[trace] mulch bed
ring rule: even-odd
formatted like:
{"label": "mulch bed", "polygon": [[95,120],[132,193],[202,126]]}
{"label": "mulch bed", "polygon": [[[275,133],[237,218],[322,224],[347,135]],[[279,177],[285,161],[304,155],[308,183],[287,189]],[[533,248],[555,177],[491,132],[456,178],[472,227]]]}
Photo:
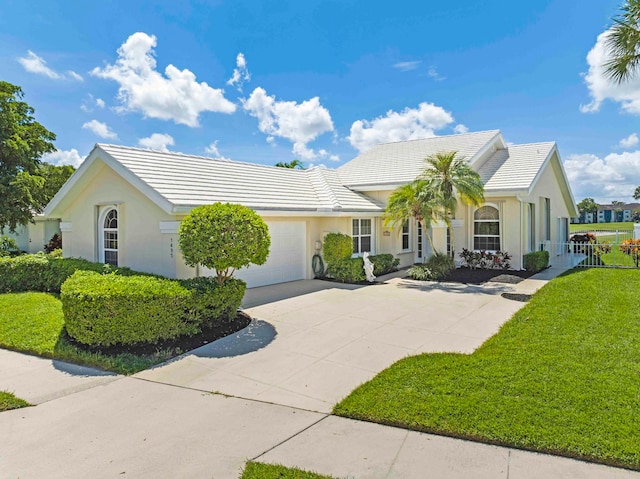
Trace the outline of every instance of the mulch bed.
{"label": "mulch bed", "polygon": [[442,280],[446,282],[455,282],[467,284],[481,284],[489,281],[503,283],[515,284],[527,278],[531,277],[535,273],[528,271],[513,270],[479,269],[463,268],[456,268],[447,278]]}
{"label": "mulch bed", "polygon": [[77,342],[67,335],[66,340],[80,349],[90,352],[96,352],[110,356],[114,356],[124,353],[128,353],[140,356],[152,355],[161,350],[172,350],[179,354],[195,349],[232,334],[248,326],[252,318],[243,312],[238,312],[237,316],[230,322],[218,325],[213,328],[207,329],[198,335],[185,337],[181,337],[152,344],[145,343],[123,346],[97,347],[90,347]]}

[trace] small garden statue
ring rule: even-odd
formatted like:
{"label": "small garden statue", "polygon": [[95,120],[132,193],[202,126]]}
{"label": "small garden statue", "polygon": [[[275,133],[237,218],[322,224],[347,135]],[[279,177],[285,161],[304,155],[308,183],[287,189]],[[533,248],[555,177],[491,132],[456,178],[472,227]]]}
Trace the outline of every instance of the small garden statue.
{"label": "small garden statue", "polygon": [[368,252],[364,252],[363,256],[364,266],[363,266],[366,277],[367,282],[374,282],[376,278],[373,273],[374,267],[373,263],[370,261]]}

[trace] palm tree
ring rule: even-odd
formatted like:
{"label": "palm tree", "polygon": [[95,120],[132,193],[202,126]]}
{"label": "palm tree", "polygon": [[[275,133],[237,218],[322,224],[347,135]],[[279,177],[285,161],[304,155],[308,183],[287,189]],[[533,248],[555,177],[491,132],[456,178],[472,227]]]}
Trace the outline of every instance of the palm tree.
{"label": "palm tree", "polygon": [[610,59],[604,64],[606,75],[618,84],[628,80],[636,74],[640,65],[640,0],[627,0],[625,4],[621,7],[621,12],[618,16],[613,18],[614,23],[606,39],[606,45]]}
{"label": "palm tree", "polygon": [[420,178],[426,182],[426,188],[431,191],[432,196],[438,205],[437,212],[439,217],[444,220],[450,233],[451,243],[451,255],[454,256],[455,246],[455,240],[451,220],[455,215],[458,203],[458,198],[465,204],[480,206],[484,201],[484,186],[478,173],[473,170],[462,158],[457,156],[457,151],[443,153],[438,153],[426,158],[427,165]]}
{"label": "palm tree", "polygon": [[434,250],[432,240],[428,232],[435,214],[435,209],[437,206],[431,191],[427,189],[426,181],[418,179],[413,182],[397,188],[391,195],[389,199],[383,216],[385,228],[390,225],[392,229],[398,224],[402,225],[414,218],[421,226],[432,250]]}
{"label": "palm tree", "polygon": [[300,160],[299,159],[295,159],[290,162],[279,162],[274,165],[277,167],[293,169],[305,169],[304,163]]}

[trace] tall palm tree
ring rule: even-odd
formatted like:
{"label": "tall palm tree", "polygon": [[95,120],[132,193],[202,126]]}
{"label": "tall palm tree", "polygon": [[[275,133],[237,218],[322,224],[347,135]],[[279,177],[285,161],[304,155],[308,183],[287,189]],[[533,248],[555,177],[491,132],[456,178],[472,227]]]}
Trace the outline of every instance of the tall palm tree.
{"label": "tall palm tree", "polygon": [[299,159],[295,159],[290,162],[279,162],[274,165],[277,167],[279,167],[293,169],[305,169],[304,163],[300,160]]}
{"label": "tall palm tree", "polygon": [[426,182],[426,188],[431,191],[434,200],[438,203],[439,217],[445,222],[450,233],[451,245],[451,255],[454,256],[455,246],[455,240],[451,220],[455,215],[459,198],[462,203],[478,206],[484,202],[484,186],[478,173],[473,170],[461,157],[457,156],[457,151],[438,153],[426,158],[427,165],[420,178]]}
{"label": "tall palm tree", "polygon": [[627,0],[621,8],[621,13],[617,16],[613,18],[613,24],[607,37],[605,45],[606,45],[610,59],[604,64],[606,75],[617,83],[621,83],[631,78],[636,75],[640,66],[640,0]]}
{"label": "tall palm tree", "polygon": [[390,225],[392,229],[398,224],[402,225],[414,218],[421,226],[432,250],[433,250],[433,243],[428,231],[435,216],[435,211],[437,204],[431,191],[427,189],[427,183],[423,180],[418,179],[413,182],[397,188],[391,195],[389,199],[383,216],[385,228]]}

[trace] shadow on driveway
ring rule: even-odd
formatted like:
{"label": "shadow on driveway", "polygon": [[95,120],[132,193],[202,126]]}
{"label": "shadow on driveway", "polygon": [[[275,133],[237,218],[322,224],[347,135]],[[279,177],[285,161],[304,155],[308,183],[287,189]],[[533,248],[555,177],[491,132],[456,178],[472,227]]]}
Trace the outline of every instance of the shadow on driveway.
{"label": "shadow on driveway", "polygon": [[247,327],[233,334],[217,340],[212,343],[193,350],[189,354],[199,357],[208,358],[221,358],[232,357],[247,354],[263,348],[272,342],[275,338],[277,334],[276,330],[273,325],[265,321],[253,319]]}

